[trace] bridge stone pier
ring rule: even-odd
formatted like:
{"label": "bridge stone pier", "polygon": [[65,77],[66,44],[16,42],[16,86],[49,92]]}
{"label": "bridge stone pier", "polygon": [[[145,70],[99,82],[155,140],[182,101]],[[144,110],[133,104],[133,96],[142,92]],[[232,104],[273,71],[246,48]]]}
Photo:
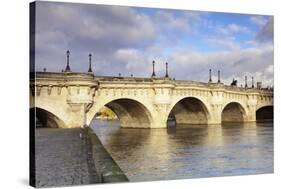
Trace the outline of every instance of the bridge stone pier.
{"label": "bridge stone pier", "polygon": [[126,77],[115,77],[95,76],[91,73],[59,72],[35,72],[35,79],[31,77],[30,86],[30,102],[31,109],[36,108],[36,117],[44,124],[54,127],[66,128],[83,127],[90,124],[93,119],[103,106],[106,106],[115,112],[120,121],[122,127],[139,128],[166,128],[168,118],[171,117],[175,118],[177,124],[190,124],[194,125],[207,124],[220,124],[223,122],[253,122],[260,118],[263,119],[272,119],[273,113],[273,90],[269,90],[253,88],[246,88],[226,86],[222,83],[206,83],[190,81],[172,80],[168,78],[148,78]]}

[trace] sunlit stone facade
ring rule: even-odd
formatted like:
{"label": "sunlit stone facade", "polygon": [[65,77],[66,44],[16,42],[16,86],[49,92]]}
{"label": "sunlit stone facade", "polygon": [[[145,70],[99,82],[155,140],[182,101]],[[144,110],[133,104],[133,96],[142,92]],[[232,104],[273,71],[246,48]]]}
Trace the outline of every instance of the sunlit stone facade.
{"label": "sunlit stone facade", "polygon": [[178,124],[221,124],[222,121],[229,122],[247,122],[256,121],[256,111],[262,107],[269,106],[273,106],[273,90],[265,90],[254,88],[244,88],[227,86],[222,83],[204,83],[200,82],[172,80],[168,78],[103,77],[101,76],[94,76],[90,73],[81,73],[65,72],[59,73],[37,72],[35,78],[37,79],[31,79],[30,86],[30,107],[41,109],[50,113],[49,119],[51,119],[57,123],[58,127],[66,128],[83,127],[90,124],[95,115],[103,106],[107,106],[115,112],[119,119],[122,127],[155,128],[166,128],[168,117],[172,115]]}

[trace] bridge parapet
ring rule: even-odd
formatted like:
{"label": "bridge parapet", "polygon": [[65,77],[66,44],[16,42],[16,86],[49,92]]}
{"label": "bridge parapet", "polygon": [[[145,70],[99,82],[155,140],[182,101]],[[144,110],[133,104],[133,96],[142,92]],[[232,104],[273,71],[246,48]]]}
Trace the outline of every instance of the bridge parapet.
{"label": "bridge parapet", "polygon": [[[55,115],[61,119],[67,127],[82,127],[84,124],[85,116],[85,112],[87,112],[91,106],[93,102],[93,98],[98,82],[94,80],[92,74],[78,73],[71,73],[65,72],[61,73],[41,72],[37,72],[34,74],[30,74],[36,77],[30,79],[31,101],[31,107],[35,107],[43,109]],[[71,119],[68,117],[73,117]]]}
{"label": "bridge parapet", "polygon": [[[152,117],[147,120],[153,120],[154,125],[160,123],[158,127],[164,127],[166,124],[166,119],[174,106],[183,99],[188,98],[195,98],[202,103],[208,112],[208,123],[220,123],[223,109],[230,103],[234,102],[240,104],[245,111],[246,116],[245,120],[250,121],[255,120],[255,111],[260,107],[273,105],[273,90],[269,90],[253,88],[232,87],[219,83],[208,83],[193,81],[172,80],[168,78],[152,78],[130,77],[94,76],[90,73],[59,72],[35,72],[35,78],[31,78],[30,82],[31,98],[36,99],[33,106],[45,108],[62,118],[66,125],[73,127],[82,126],[89,123],[91,119],[99,109],[102,106],[119,99],[126,99],[133,100],[129,103],[133,104],[135,100],[144,106],[136,105],[140,112],[145,107],[147,110],[146,114],[151,114]],[[120,101],[112,105],[116,108],[126,112],[128,107],[125,101]],[[186,106],[195,106],[198,101],[194,100],[189,102],[184,102],[181,109]],[[87,119],[88,111],[92,111],[89,117]],[[199,107],[193,107],[194,110]]]}
{"label": "bridge parapet", "polygon": [[95,92],[96,87],[98,86],[98,82],[94,80],[92,74],[78,73],[71,73],[65,72],[61,73],[43,72],[36,72],[35,78],[31,78],[30,85],[31,83],[31,89],[33,90],[32,94],[35,94],[34,90],[36,90],[36,95],[39,96],[41,92],[42,88],[47,88],[47,95],[54,95],[54,88],[57,92],[56,95],[61,95],[62,90],[66,88],[67,94],[67,103],[70,104],[92,103],[92,99]]}

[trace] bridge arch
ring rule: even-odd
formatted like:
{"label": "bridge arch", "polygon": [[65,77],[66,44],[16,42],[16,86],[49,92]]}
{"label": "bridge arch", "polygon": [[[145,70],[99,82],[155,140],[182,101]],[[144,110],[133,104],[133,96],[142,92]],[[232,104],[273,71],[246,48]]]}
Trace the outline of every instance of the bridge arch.
{"label": "bridge arch", "polygon": [[221,119],[222,123],[230,122],[234,123],[239,122],[244,122],[246,118],[246,112],[245,108],[240,104],[242,103],[236,102],[230,102],[226,104],[222,109],[221,115]]}
{"label": "bridge arch", "polygon": [[263,106],[258,108],[256,111],[256,120],[259,121],[273,121],[273,105],[266,105],[268,106]]}
{"label": "bridge arch", "polygon": [[34,127],[40,127],[57,128],[65,128],[66,126],[64,122],[58,116],[51,112],[41,108],[37,107],[33,107],[31,108],[30,109],[30,121],[33,126],[34,124]]}
{"label": "bridge arch", "polygon": [[169,118],[174,117],[177,126],[178,125],[184,124],[193,125],[197,125],[208,124],[208,122],[210,118],[210,112],[206,105],[201,99],[194,97],[189,96],[191,97],[185,97],[178,100],[172,107],[168,115],[167,122]]}
{"label": "bridge arch", "polygon": [[105,106],[110,109],[115,113],[119,120],[122,127],[134,128],[150,128],[152,123],[152,117],[151,112],[147,107],[147,106],[142,103],[138,100],[129,98],[117,98],[100,104],[93,107],[92,111],[90,111],[88,115],[87,124],[89,125],[92,121],[101,108]]}

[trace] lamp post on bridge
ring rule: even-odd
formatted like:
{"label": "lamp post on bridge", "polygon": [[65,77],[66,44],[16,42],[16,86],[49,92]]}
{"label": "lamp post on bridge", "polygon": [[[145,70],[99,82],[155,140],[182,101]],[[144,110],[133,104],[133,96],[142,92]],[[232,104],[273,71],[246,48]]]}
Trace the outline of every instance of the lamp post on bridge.
{"label": "lamp post on bridge", "polygon": [[165,63],[166,67],[166,72],[165,77],[168,78],[169,77],[168,72],[168,62]]}
{"label": "lamp post on bridge", "polygon": [[254,77],[252,75],[252,88],[254,88]]}
{"label": "lamp post on bridge", "polygon": [[153,69],[152,76],[150,77],[155,77],[156,76],[155,71],[155,61],[153,59],[152,63]]}
{"label": "lamp post on bridge", "polygon": [[69,58],[70,52],[68,49],[66,53],[67,55],[67,63],[66,67],[65,72],[71,72],[70,66],[69,63]]}
{"label": "lamp post on bridge", "polygon": [[220,83],[220,70],[218,70],[218,83]]}
{"label": "lamp post on bridge", "polygon": [[92,59],[92,55],[93,54],[89,53],[89,67],[88,72],[91,73],[93,72],[91,66],[91,59],[92,61],[91,57]]}
{"label": "lamp post on bridge", "polygon": [[247,85],[247,76],[245,76],[245,88],[249,87]]}
{"label": "lamp post on bridge", "polygon": [[209,71],[209,82],[212,82],[212,79],[211,76],[212,78],[211,74],[212,70],[210,68]]}

